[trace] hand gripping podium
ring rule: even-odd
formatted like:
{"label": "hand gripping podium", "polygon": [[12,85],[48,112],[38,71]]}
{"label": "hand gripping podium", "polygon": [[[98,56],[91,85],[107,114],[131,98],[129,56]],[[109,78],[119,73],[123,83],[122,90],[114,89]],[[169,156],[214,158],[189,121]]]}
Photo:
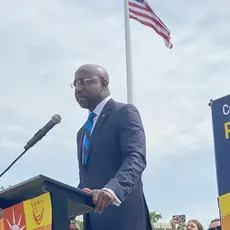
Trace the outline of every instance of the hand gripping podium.
{"label": "hand gripping podium", "polygon": [[[94,207],[91,195],[81,190],[54,180],[50,178],[46,177],[42,175],[38,175],[38,176],[11,187],[0,192],[0,207],[3,211],[10,207],[30,199],[49,193],[51,202],[52,212],[52,230],[69,230],[69,220],[79,215],[85,214],[93,211]],[[30,230],[27,226],[27,230]]]}

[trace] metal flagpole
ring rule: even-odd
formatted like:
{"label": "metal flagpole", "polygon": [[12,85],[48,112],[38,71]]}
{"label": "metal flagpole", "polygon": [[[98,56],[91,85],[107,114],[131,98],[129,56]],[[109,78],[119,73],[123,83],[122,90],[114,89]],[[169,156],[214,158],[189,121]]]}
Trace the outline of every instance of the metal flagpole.
{"label": "metal flagpole", "polygon": [[128,0],[124,0],[124,9],[125,27],[125,41],[126,59],[126,68],[127,86],[127,102],[131,104],[133,104],[133,88],[132,69],[132,63],[131,48],[130,29],[129,15],[129,11]]}

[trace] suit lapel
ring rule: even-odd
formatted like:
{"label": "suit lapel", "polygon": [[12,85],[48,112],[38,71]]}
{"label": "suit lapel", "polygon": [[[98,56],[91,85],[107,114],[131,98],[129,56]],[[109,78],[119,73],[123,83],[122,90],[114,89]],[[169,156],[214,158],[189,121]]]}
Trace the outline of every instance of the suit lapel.
{"label": "suit lapel", "polygon": [[88,162],[91,152],[93,145],[94,142],[100,130],[110,113],[113,107],[114,103],[115,103],[113,99],[110,99],[105,106],[101,112],[100,116],[99,116],[92,133],[92,135],[90,139],[89,146],[88,160],[86,161]]}
{"label": "suit lapel", "polygon": [[79,141],[78,145],[79,143],[78,147],[79,145],[78,150],[78,156],[80,161],[82,162],[82,149],[83,141],[85,130],[85,125],[80,129],[79,134],[79,140],[77,141]]}

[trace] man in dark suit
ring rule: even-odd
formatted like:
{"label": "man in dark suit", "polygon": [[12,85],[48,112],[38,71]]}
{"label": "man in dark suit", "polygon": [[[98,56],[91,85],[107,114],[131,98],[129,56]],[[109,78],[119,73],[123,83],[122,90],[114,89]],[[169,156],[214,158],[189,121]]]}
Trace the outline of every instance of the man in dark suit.
{"label": "man in dark suit", "polygon": [[74,83],[76,100],[82,108],[89,110],[89,116],[86,122],[77,133],[77,143],[79,167],[79,176],[80,182],[78,187],[92,194],[93,203],[96,207],[94,212],[84,216],[85,230],[152,230],[151,226],[148,209],[143,192],[142,177],[142,173],[146,166],[146,146],[145,135],[141,119],[138,111],[133,105],[115,102],[110,96],[109,83],[109,78],[108,74],[104,68],[98,65],[91,64],[87,64],[82,66],[76,71]]}

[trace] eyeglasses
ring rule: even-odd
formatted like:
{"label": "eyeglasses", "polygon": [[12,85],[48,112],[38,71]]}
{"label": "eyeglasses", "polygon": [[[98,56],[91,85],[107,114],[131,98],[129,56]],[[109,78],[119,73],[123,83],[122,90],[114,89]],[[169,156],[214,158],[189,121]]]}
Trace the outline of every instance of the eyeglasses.
{"label": "eyeglasses", "polygon": [[87,85],[92,81],[99,78],[98,76],[93,76],[95,77],[87,78],[83,78],[76,80],[74,80],[73,84],[70,84],[71,88],[76,88],[76,85],[83,86]]}
{"label": "eyeglasses", "polygon": [[206,229],[209,230],[221,230],[222,229],[221,226],[217,226],[217,227]]}

